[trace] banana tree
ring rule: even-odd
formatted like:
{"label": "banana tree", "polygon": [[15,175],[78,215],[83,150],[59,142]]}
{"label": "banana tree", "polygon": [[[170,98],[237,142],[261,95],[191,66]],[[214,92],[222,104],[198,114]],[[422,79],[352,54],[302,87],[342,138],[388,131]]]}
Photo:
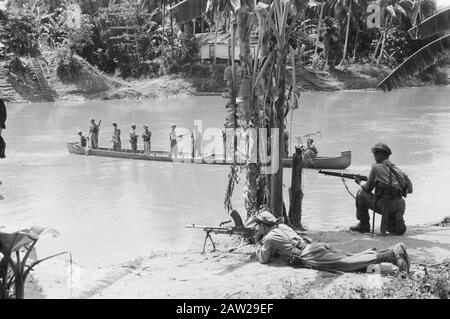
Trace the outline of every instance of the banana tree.
{"label": "banana tree", "polygon": [[[54,229],[39,227],[31,227],[33,228],[10,232],[0,230],[0,299],[5,299],[9,298],[22,299],[25,297],[25,284],[27,277],[34,268],[36,266],[44,261],[57,256],[68,253],[69,252],[63,252],[38,260],[35,256],[35,247],[39,239],[45,236],[56,237],[60,234]],[[34,258],[33,262],[28,261]]]}
{"label": "banana tree", "polygon": [[[295,24],[308,5],[308,1],[296,0],[298,1],[275,0],[262,2],[249,1],[231,2],[235,10],[237,32],[239,36],[240,58],[243,72],[241,86],[239,92],[239,103],[236,107],[239,118],[236,122],[241,128],[253,127],[257,130],[263,128],[271,133],[278,132],[278,134],[273,134],[275,148],[271,150],[273,174],[261,174],[260,163],[248,163],[246,169],[245,202],[248,216],[252,215],[262,203],[268,205],[275,216],[283,216],[283,171],[282,156],[284,140],[285,119],[289,111],[288,103],[298,95],[289,95],[288,70],[287,72],[288,55],[293,51],[289,44],[290,35]],[[258,45],[253,59],[250,53],[250,32],[257,23],[258,33]],[[234,182],[236,169],[232,165],[232,173],[230,173],[230,183]],[[227,190],[226,203],[229,210],[231,195]],[[268,140],[259,141],[259,147],[267,146]],[[229,185],[228,190],[234,189]],[[263,196],[259,196],[262,192]]]}

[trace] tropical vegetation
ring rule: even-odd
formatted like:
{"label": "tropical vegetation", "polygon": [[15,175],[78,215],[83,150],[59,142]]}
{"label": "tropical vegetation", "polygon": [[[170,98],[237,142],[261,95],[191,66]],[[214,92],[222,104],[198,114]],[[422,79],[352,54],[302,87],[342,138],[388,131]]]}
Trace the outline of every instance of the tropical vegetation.
{"label": "tropical vegetation", "polygon": [[[167,73],[205,72],[212,70],[200,65],[198,57],[199,48],[193,33],[230,31],[231,19],[233,15],[232,5],[224,1],[209,1],[205,13],[191,21],[177,22],[169,9],[182,0],[51,0],[22,0],[10,2],[8,10],[1,13],[0,41],[8,52],[18,55],[39,55],[42,51],[55,50],[63,46],[69,46],[71,54],[77,54],[104,72],[126,78],[152,77]],[[416,23],[424,20],[436,12],[435,0],[310,0],[300,16],[294,21],[289,43],[297,53],[302,53],[301,63],[322,70],[327,70],[350,63],[375,63],[394,68],[420,48],[407,31]],[[368,28],[366,22],[368,5],[376,3],[381,9],[380,28]],[[79,14],[72,17],[75,8],[79,7]],[[294,13],[289,11],[289,19],[294,18]],[[272,1],[260,1],[267,4]]]}

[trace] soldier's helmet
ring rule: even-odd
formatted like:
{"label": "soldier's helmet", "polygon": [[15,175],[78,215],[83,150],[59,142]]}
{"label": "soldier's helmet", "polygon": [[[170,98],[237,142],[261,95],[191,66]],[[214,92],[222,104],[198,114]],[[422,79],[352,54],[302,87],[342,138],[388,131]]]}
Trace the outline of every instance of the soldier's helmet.
{"label": "soldier's helmet", "polygon": [[391,150],[386,144],[382,143],[378,143],[372,147],[372,153],[375,154],[379,152],[386,153],[384,154],[390,155],[392,154]]}

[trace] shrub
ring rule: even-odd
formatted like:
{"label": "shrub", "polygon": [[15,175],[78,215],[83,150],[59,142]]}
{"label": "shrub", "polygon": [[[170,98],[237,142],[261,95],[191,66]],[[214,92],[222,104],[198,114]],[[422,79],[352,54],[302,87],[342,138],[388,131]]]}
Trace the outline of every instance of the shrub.
{"label": "shrub", "polygon": [[448,75],[446,71],[440,68],[439,67],[433,75],[433,79],[435,84],[440,85],[448,85],[449,83],[448,79]]}

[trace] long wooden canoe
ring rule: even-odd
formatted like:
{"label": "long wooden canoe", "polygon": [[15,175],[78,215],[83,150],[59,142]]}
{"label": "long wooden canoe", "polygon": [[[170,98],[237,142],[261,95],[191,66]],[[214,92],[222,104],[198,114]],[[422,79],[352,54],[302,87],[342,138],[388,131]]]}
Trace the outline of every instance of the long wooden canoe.
{"label": "long wooden canoe", "polygon": [[[114,151],[110,148],[104,148],[92,149],[87,147],[83,147],[77,142],[66,142],[69,153],[90,156],[96,156],[116,158],[131,159],[156,161],[189,163],[202,164],[227,165],[232,164],[232,160],[217,159],[211,156],[207,156],[202,158],[182,157],[174,158],[170,157],[169,151],[151,151],[150,154],[145,154],[143,150],[138,150],[138,152],[134,153],[129,149],[124,149],[121,151]],[[344,169],[350,166],[351,162],[351,151],[342,151],[340,156],[336,157],[318,157],[314,159],[307,159],[303,161],[303,168],[322,169]],[[284,167],[292,167],[292,157],[283,160]]]}

